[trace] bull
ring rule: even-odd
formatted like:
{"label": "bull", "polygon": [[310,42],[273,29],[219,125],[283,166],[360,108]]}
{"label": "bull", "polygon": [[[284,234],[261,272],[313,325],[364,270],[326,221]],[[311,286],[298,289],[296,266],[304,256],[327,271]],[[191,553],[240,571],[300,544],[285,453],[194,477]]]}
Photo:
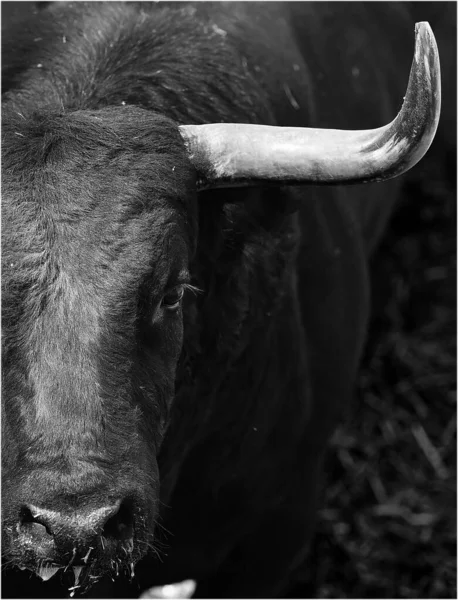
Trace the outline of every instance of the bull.
{"label": "bull", "polygon": [[[417,24],[415,53],[404,103],[393,121],[403,92],[398,71],[403,71],[410,21],[403,7],[392,5],[281,3],[73,3],[47,6],[21,18],[4,34],[2,131],[3,513],[3,557],[12,574],[5,576],[4,596],[58,597],[83,592],[96,596],[135,597],[141,589],[193,579],[198,597],[284,596],[306,559],[326,443],[352,391],[365,338],[369,309],[369,259],[397,198],[398,176],[421,159],[434,137],[440,106],[439,63],[434,38],[427,24]],[[393,31],[389,48],[379,49],[378,28]]]}

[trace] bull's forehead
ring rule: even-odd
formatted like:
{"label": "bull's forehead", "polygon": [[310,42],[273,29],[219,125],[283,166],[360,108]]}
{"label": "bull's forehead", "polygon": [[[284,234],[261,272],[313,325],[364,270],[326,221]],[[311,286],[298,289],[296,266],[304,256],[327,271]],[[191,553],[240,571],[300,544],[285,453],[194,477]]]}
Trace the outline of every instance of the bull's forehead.
{"label": "bull's forehead", "polygon": [[[191,243],[190,221],[192,187],[189,182],[190,172],[178,134],[169,126],[159,125],[141,110],[134,109],[136,119],[133,125],[129,111],[99,111],[95,114],[82,111],[69,116],[62,115],[22,119],[18,116],[12,125],[6,120],[7,137],[3,147],[3,177],[2,186],[4,226],[3,249],[7,256],[6,267],[12,264],[16,267],[12,274],[18,273],[18,264],[29,265],[30,276],[37,275],[45,269],[44,279],[50,280],[50,271],[64,272],[67,277],[100,285],[109,280],[106,276],[110,271],[137,279],[148,270],[157,268],[158,278],[176,252],[183,252],[183,245],[172,241],[181,238],[185,245]],[[145,121],[142,127],[137,124],[142,117]]]}
{"label": "bull's forehead", "polygon": [[36,229],[32,237],[36,241],[38,232],[48,245],[58,239],[62,247],[68,239],[67,254],[83,254],[86,247],[113,248],[112,261],[125,246],[129,248],[160,237],[166,230],[166,225],[177,225],[181,217],[187,220],[192,209],[194,174],[176,123],[142,109],[126,107],[62,114],[51,111],[27,116],[7,109],[2,121],[3,133],[2,156],[2,189],[7,220],[13,220],[19,235],[25,228]]}

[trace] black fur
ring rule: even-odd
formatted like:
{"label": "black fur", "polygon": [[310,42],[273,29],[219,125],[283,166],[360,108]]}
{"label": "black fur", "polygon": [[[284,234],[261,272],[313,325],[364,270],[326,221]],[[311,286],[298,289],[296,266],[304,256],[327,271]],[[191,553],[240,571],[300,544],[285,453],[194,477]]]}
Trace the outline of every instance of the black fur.
{"label": "black fur", "polygon": [[[134,515],[134,553],[97,548],[83,586],[102,580],[87,592],[99,596],[134,596],[147,586],[190,578],[198,579],[200,597],[283,595],[304,561],[311,533],[319,472],[324,449],[342,406],[351,395],[368,316],[367,257],[386,220],[395,197],[392,185],[350,190],[253,189],[195,193],[195,176],[176,125],[182,123],[229,122],[352,127],[336,109],[336,122],[328,123],[336,102],[323,78],[324,58],[315,31],[327,23],[330,34],[351,26],[358,30],[362,47],[370,34],[369,8],[312,7],[298,3],[76,3],[53,4],[22,20],[3,35],[2,191],[3,329],[3,441],[4,557],[13,566],[35,568],[41,559],[17,540],[17,526],[24,503],[75,512],[127,497]],[[369,112],[365,88],[382,77],[376,69],[377,53],[360,57],[350,44],[335,77],[358,57],[364,86],[347,89],[355,127],[374,126],[374,107],[381,103],[380,119],[393,118],[389,77]],[[66,592],[58,576],[44,585],[36,579],[6,594],[58,597]],[[182,310],[173,313],[163,308],[160,300],[178,285],[190,283],[203,291],[185,296]],[[138,560],[134,582],[118,578],[113,588],[104,587],[116,564],[125,569]],[[395,13],[402,31],[403,9],[377,7],[375,18],[390,20]],[[51,559],[67,565],[72,547]],[[85,540],[73,541],[82,557],[86,549]]]}

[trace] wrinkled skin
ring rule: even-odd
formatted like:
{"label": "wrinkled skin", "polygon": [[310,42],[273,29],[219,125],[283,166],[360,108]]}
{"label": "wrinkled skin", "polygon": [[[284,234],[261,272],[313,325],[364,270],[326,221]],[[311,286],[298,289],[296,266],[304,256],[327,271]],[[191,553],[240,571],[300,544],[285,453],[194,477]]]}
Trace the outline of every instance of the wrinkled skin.
{"label": "wrinkled skin", "polygon": [[[378,56],[367,51],[374,22],[391,22],[395,7],[370,9],[271,4],[260,11],[252,3],[187,5],[76,3],[47,7],[5,39],[2,165],[3,355],[3,553],[11,570],[4,578],[4,597],[63,597],[73,582],[68,566],[84,566],[77,591],[96,597],[134,597],[144,588],[191,578],[198,581],[197,597],[283,596],[304,562],[312,530],[320,470],[326,444],[342,408],[351,396],[367,324],[369,300],[368,257],[383,228],[396,195],[396,183],[345,189],[281,188],[196,192],[195,174],[178,131],[178,124],[226,121],[350,128],[372,127],[392,119],[407,80],[410,52],[390,50],[407,69],[396,74],[388,58],[377,70]],[[19,567],[38,573],[43,565],[63,567],[50,581],[24,580]],[[336,60],[320,31],[332,36],[341,64],[325,79],[325,67]],[[348,83],[357,56],[359,77]],[[403,11],[399,9],[398,26],[402,33]],[[367,90],[378,90],[370,102]]]}

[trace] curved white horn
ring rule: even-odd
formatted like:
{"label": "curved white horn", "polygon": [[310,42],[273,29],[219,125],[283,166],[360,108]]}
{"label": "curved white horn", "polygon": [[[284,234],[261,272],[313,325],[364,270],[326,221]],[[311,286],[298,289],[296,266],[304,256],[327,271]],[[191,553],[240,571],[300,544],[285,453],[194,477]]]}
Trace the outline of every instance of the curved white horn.
{"label": "curved white horn", "polygon": [[440,113],[441,96],[439,56],[435,39],[429,24],[424,22],[415,25],[416,40],[414,55],[406,95],[400,112],[392,122],[380,128],[369,130],[343,130],[279,127],[244,124],[213,124],[180,126],[180,131],[197,172],[199,189],[256,185],[261,183],[310,184],[350,184],[380,181],[398,176],[416,164],[427,151],[435,135]]}

